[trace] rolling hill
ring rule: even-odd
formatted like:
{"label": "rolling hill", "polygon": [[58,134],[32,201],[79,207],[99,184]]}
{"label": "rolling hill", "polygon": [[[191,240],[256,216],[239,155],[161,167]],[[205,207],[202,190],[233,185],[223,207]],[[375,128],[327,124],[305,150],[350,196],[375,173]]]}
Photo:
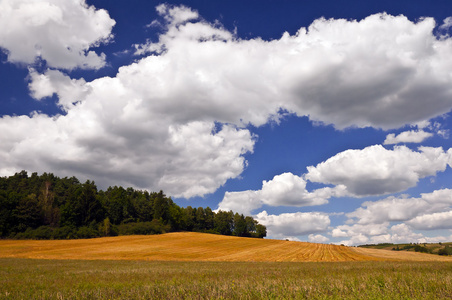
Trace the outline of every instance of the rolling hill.
{"label": "rolling hill", "polygon": [[452,261],[452,257],[443,257],[436,255],[408,252],[401,252],[384,250],[349,247],[335,245],[319,244],[278,240],[245,238],[189,232],[179,232],[159,235],[124,236],[77,240],[0,240],[0,257],[52,259],[112,260],[143,260],[166,261],[240,261],[273,262],[277,261],[286,262],[325,262],[401,260],[416,261]]}

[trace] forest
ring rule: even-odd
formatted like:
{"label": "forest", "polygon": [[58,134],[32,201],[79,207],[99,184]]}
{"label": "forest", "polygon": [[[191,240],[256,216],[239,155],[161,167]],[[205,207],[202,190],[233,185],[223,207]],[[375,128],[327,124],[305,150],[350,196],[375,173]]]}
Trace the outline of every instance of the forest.
{"label": "forest", "polygon": [[40,175],[32,173],[30,177],[26,171],[22,171],[10,177],[0,177],[0,238],[19,239],[73,239],[123,235],[146,234],[156,234],[180,231],[190,231],[247,237],[262,238],[266,236],[266,227],[255,220],[251,217],[229,211],[213,211],[208,207],[180,207],[162,192],[151,192],[115,186],[109,187],[106,191],[98,190],[94,182],[89,180],[82,184],[76,177],[59,178],[51,173],[44,173]]}

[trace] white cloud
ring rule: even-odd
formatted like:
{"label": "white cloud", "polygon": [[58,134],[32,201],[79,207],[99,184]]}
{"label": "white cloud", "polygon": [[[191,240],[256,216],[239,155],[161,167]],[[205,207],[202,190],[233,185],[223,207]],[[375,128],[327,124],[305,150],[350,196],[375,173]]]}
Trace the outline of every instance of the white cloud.
{"label": "white cloud", "polygon": [[260,197],[260,191],[247,190],[249,191],[233,192],[225,192],[223,199],[218,206],[218,210],[228,211],[230,210],[246,215],[252,215],[252,211],[261,207],[262,207],[263,203]]}
{"label": "white cloud", "polygon": [[434,176],[437,172],[445,170],[450,159],[449,153],[444,152],[442,148],[419,147],[419,152],[413,151],[404,146],[397,146],[392,150],[387,150],[380,145],[376,145],[359,150],[349,150],[339,153],[314,167],[310,166],[305,178],[313,182],[319,182],[327,184],[344,185],[348,191],[358,197],[372,195],[380,195],[398,192],[405,190],[416,185],[419,179],[429,176]]}
{"label": "white cloud", "polygon": [[389,197],[389,198],[383,200],[372,202],[371,201],[363,203],[361,208],[359,208],[353,212],[347,214],[347,217],[352,218],[357,218],[357,224],[376,224],[386,222],[406,221],[414,217],[428,209],[430,205],[428,202],[422,199],[402,198]]}
{"label": "white cloud", "polygon": [[66,111],[73,107],[74,103],[84,100],[90,91],[90,87],[83,78],[77,80],[73,79],[57,70],[48,70],[43,74],[37,73],[34,69],[30,69],[30,80],[29,87],[32,97],[38,100],[40,100],[46,97],[50,97],[54,94],[58,94],[58,105],[62,107]]}
{"label": "white cloud", "polygon": [[309,242],[316,243],[327,243],[329,240],[330,239],[322,235],[318,234],[314,235],[315,234],[311,234],[308,236]]}
{"label": "white cloud", "polygon": [[291,173],[282,173],[284,174],[276,175],[271,181],[263,181],[262,188],[260,192],[260,197],[265,204],[276,206],[284,205],[291,206],[307,206],[320,205],[328,203],[327,199],[338,194],[341,194],[341,189],[325,188],[315,190],[309,193],[306,188],[306,181],[302,178]]}
{"label": "white cloud", "polygon": [[[168,23],[168,32],[160,36],[158,43],[149,43],[137,46],[140,53],[163,53],[152,60],[165,63],[164,74],[157,68],[153,71],[163,79],[177,66],[177,81],[171,86],[177,90],[185,89],[180,83],[189,82],[192,88],[188,94],[207,109],[216,111],[218,120],[237,123],[242,121],[260,125],[264,123],[282,107],[300,115],[308,115],[314,120],[333,124],[340,129],[348,126],[394,128],[407,124],[420,122],[449,111],[452,105],[449,100],[452,93],[451,85],[447,80],[452,61],[448,54],[452,45],[446,40],[439,40],[433,35],[434,20],[428,17],[415,24],[402,15],[396,17],[384,14],[372,15],[360,21],[318,19],[308,28],[301,28],[296,35],[291,36],[286,33],[279,40],[265,41],[259,39],[243,40],[221,27],[199,20],[198,14],[189,8],[164,6],[159,6],[159,11]],[[215,105],[228,102],[228,108],[219,113]],[[206,98],[214,100],[206,104]],[[425,99],[429,99],[429,105],[425,105]]]}
{"label": "white cloud", "polygon": [[318,212],[300,213],[302,212],[292,213],[285,213],[278,215],[269,215],[265,210],[256,215],[256,220],[267,227],[268,234],[267,235],[272,238],[282,238],[312,234],[326,231],[330,223],[329,215]]}
{"label": "white cloud", "polygon": [[[245,163],[242,153],[252,151],[254,143],[249,131],[226,125],[219,131],[212,133],[215,124],[206,122],[193,122],[183,125],[161,127],[166,124],[164,119],[148,119],[148,115],[139,113],[141,107],[139,102],[129,99],[124,106],[104,106],[97,102],[87,100],[69,111],[67,115],[53,118],[37,114],[33,116],[7,117],[0,118],[0,158],[8,163],[0,168],[1,175],[10,175],[11,169],[44,172],[52,171],[63,176],[76,176],[82,179],[93,178],[102,189],[112,185],[131,186],[153,190],[163,189],[169,195],[179,197],[190,197],[213,192],[230,178],[237,177],[243,170]],[[89,104],[98,108],[88,109]],[[33,155],[29,155],[32,148]]]}
{"label": "white cloud", "polygon": [[[89,82],[71,79],[55,70],[41,74],[31,71],[31,94],[38,99],[56,93],[68,114],[52,118],[37,113],[32,116],[4,117],[0,119],[0,157],[3,163],[0,169],[1,175],[11,175],[12,170],[44,171],[93,179],[99,184],[118,184],[153,189],[164,189],[169,195],[189,197],[213,192],[230,178],[239,176],[246,164],[243,154],[253,151],[254,137],[243,126],[250,123],[259,126],[276,117],[280,108],[343,128],[348,126],[393,128],[408,123],[415,123],[449,111],[451,107],[452,86],[449,74],[452,68],[451,45],[449,40],[438,40],[433,34],[434,20],[427,18],[415,24],[402,16],[374,15],[360,21],[317,19],[308,29],[302,28],[293,37],[286,33],[279,39],[268,41],[260,39],[240,39],[220,26],[201,20],[197,12],[187,7],[158,6],[167,30],[156,44],[141,45],[143,57],[132,64],[121,68],[114,78],[105,77]],[[109,39],[114,22],[105,11],[86,6],[84,2],[56,0],[26,1],[1,1],[2,22],[10,22],[0,34],[0,45],[9,51],[9,61],[33,63],[38,55],[45,59],[50,67],[71,69],[76,67],[99,68],[105,63],[103,56],[88,51],[92,47]],[[340,167],[349,174],[329,176],[321,172],[318,178],[340,186],[305,192],[301,178],[292,177],[293,183],[270,181],[260,192],[268,205],[317,205],[345,186],[357,195],[386,193],[412,186],[420,178],[431,175],[445,168],[442,151],[424,147],[420,153],[397,148],[393,151],[373,149],[360,151],[366,159],[344,159],[356,165]],[[372,161],[372,155],[388,164],[394,161],[395,167]],[[418,169],[411,165],[411,159],[421,159]],[[215,129],[215,123],[225,124],[220,131]],[[298,192],[294,199],[289,190]],[[258,205],[252,201],[248,209]],[[361,168],[364,161],[370,168]],[[287,195],[280,198],[271,195]]]}
{"label": "white cloud", "polygon": [[359,245],[366,244],[369,242],[369,238],[366,236],[362,234],[358,234],[353,236],[348,240],[343,240],[338,243],[338,244],[342,244],[348,246]]}
{"label": "white cloud", "polygon": [[[441,236],[432,237],[426,236],[420,232],[414,232],[413,229],[422,230],[447,229],[452,229],[450,225],[452,217],[452,212],[449,211],[452,204],[452,189],[443,189],[428,193],[421,194],[421,198],[410,198],[403,196],[399,198],[391,197],[381,200],[373,202],[370,201],[363,203],[362,207],[345,215],[350,219],[346,222],[351,225],[344,225],[338,226],[331,231],[332,237],[347,237],[351,239],[340,242],[349,245],[353,245],[365,243],[397,243],[414,242],[419,243],[445,241],[448,239]],[[395,222],[398,223],[391,226],[390,224]]]}
{"label": "white cloud", "polygon": [[39,0],[35,1],[25,0],[2,0],[0,6],[0,47],[6,50],[9,62],[31,64],[38,58],[46,60],[49,67],[68,69],[79,68],[90,68],[97,69],[105,65],[105,54],[99,55],[88,49],[107,42],[112,38],[111,31],[116,22],[109,17],[107,11],[86,5],[85,0]]}
{"label": "white cloud", "polygon": [[405,223],[416,229],[424,230],[445,229],[452,229],[452,211],[447,211],[443,212],[440,212],[418,216]]}
{"label": "white cloud", "polygon": [[219,204],[219,209],[224,210],[234,210],[249,215],[252,211],[261,207],[265,204],[272,206],[293,206],[297,207],[321,205],[328,203],[328,199],[332,197],[339,197],[345,195],[345,189],[342,185],[333,188],[327,187],[314,190],[310,193],[306,188],[306,182],[303,178],[291,173],[284,173],[277,175],[271,180],[263,182],[261,190],[250,190],[238,192],[226,192],[224,198]]}
{"label": "white cloud", "polygon": [[424,141],[426,139],[434,135],[433,134],[433,133],[422,131],[424,130],[420,130],[416,131],[412,130],[410,131],[406,131],[401,133],[396,136],[394,133],[390,134],[388,134],[384,142],[385,145],[389,144],[410,143],[420,143]]}
{"label": "white cloud", "polygon": [[342,225],[338,226],[332,230],[331,235],[334,237],[346,237],[369,236],[377,236],[385,234],[388,232],[388,227],[389,223],[385,222],[378,224],[366,224],[364,225],[360,224],[346,225]]}
{"label": "white cloud", "polygon": [[443,23],[439,28],[443,30],[450,30],[448,29],[452,27],[452,17],[447,17],[447,18],[443,20]]}
{"label": "white cloud", "polygon": [[346,214],[348,218],[356,219],[356,224],[376,224],[386,222],[392,222],[407,221],[427,213],[439,212],[449,208],[452,204],[452,189],[443,189],[441,190],[437,190],[431,193],[423,193],[420,198],[410,198],[403,196],[399,198],[393,197],[389,197],[385,199],[377,201],[372,201],[364,202],[361,208],[359,208],[353,212]]}
{"label": "white cloud", "polygon": [[351,235],[351,238],[349,240],[345,240],[341,242],[347,245],[371,244],[386,243],[395,243],[393,244],[402,243],[434,243],[448,241],[447,238],[442,236],[428,237],[420,233],[416,233],[411,230],[406,224],[402,223],[393,226],[387,229],[387,231],[379,235],[367,235],[364,233],[359,233],[356,235]]}

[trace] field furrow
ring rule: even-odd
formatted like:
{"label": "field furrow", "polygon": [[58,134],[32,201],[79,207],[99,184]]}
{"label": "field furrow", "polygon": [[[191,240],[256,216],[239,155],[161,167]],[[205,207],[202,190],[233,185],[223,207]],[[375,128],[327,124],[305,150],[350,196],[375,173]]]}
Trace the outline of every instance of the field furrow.
{"label": "field furrow", "polygon": [[246,238],[197,233],[184,232],[145,236],[126,236],[79,240],[50,240],[46,241],[26,240],[0,240],[0,257],[56,259],[120,260],[180,261],[233,261],[266,262],[327,262],[360,261],[400,260],[423,261],[452,261],[452,258],[435,255],[360,248],[302,242]]}

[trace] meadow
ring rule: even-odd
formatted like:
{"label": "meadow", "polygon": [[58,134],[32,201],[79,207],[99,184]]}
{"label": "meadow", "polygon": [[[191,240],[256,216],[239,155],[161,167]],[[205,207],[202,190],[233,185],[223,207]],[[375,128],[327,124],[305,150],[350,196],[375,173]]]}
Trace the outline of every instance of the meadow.
{"label": "meadow", "polygon": [[43,241],[24,241],[0,240],[0,299],[452,299],[452,258],[412,252],[392,251],[296,242],[232,237],[195,233],[171,233],[157,236],[128,236],[81,240]]}
{"label": "meadow", "polygon": [[117,261],[105,260],[49,260],[2,258],[0,262],[0,299],[447,299],[452,297],[452,264],[437,262],[316,262],[297,263],[281,262],[169,262],[121,260]]}

